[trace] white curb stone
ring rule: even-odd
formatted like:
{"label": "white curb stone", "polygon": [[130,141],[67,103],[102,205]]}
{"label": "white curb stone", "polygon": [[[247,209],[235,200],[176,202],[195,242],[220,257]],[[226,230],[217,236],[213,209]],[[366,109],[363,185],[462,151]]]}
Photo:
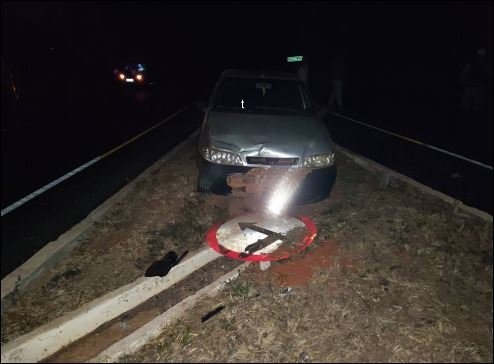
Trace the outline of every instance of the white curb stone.
{"label": "white curb stone", "polygon": [[122,287],[95,300],[76,310],[71,312],[12,341],[1,346],[1,362],[38,362],[50,356],[69,344],[91,332],[106,322],[128,311],[175,284],[202,267],[221,256],[223,256],[208,247],[204,247],[192,256],[170,270],[166,277],[141,277],[133,283]]}
{"label": "white curb stone", "polygon": [[200,300],[206,296],[213,296],[228,282],[237,278],[241,272],[251,263],[247,262],[236,268],[218,279],[214,282],[198,291],[177,304],[147,324],[143,326],[125,338],[119,341],[108,348],[95,357],[87,361],[91,363],[106,362],[116,362],[122,355],[129,355],[137,351],[154,338],[160,335],[164,327],[168,325],[182,316]]}

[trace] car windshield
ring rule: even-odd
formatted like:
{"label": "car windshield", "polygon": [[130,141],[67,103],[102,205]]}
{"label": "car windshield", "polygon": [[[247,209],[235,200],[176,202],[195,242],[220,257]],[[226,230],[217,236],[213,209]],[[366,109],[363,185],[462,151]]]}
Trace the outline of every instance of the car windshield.
{"label": "car windshield", "polygon": [[248,112],[285,112],[306,113],[312,110],[309,100],[300,82],[293,80],[254,78],[241,78],[227,77],[221,82],[213,102],[213,107]]}

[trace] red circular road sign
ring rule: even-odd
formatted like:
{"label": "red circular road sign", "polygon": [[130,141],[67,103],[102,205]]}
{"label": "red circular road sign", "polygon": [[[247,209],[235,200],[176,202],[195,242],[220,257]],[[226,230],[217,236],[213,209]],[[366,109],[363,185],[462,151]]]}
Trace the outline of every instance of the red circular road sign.
{"label": "red circular road sign", "polygon": [[[304,216],[295,217],[285,216],[273,216],[258,214],[249,214],[230,219],[225,222],[213,225],[206,234],[206,239],[209,246],[226,257],[244,261],[271,261],[285,259],[296,253],[306,249],[313,241],[317,233],[317,229],[313,221]],[[289,241],[286,233],[295,228],[304,229],[303,234],[299,234],[299,241]]]}

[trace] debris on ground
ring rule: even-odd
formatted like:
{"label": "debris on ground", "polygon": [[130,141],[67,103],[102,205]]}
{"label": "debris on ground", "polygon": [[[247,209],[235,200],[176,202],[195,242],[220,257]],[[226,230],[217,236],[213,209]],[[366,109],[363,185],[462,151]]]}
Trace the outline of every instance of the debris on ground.
{"label": "debris on ground", "polygon": [[222,311],[225,307],[226,306],[223,305],[219,306],[213,310],[209,312],[202,317],[201,318],[201,322],[204,322],[208,320]]}
{"label": "debris on ground", "polygon": [[180,257],[173,251],[168,252],[162,259],[153,262],[149,268],[145,271],[145,277],[150,277],[157,276],[162,277],[166,276],[171,269],[175,266],[184,258],[188,251],[186,250]]}

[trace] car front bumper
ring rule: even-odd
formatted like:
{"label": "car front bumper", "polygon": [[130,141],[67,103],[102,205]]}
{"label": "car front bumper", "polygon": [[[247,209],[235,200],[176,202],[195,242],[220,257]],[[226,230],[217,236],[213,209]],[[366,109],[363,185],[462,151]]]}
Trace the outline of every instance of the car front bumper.
{"label": "car front bumper", "polygon": [[[330,195],[337,173],[337,167],[334,165],[330,167],[314,169],[306,176],[301,184],[297,189],[292,201],[299,204],[316,202],[326,198]],[[244,174],[255,167],[236,166],[222,165],[208,162],[204,158],[200,157],[198,159],[199,183],[204,191],[210,192],[215,194],[222,195],[230,194],[232,191],[227,182],[227,176],[235,174]]]}

